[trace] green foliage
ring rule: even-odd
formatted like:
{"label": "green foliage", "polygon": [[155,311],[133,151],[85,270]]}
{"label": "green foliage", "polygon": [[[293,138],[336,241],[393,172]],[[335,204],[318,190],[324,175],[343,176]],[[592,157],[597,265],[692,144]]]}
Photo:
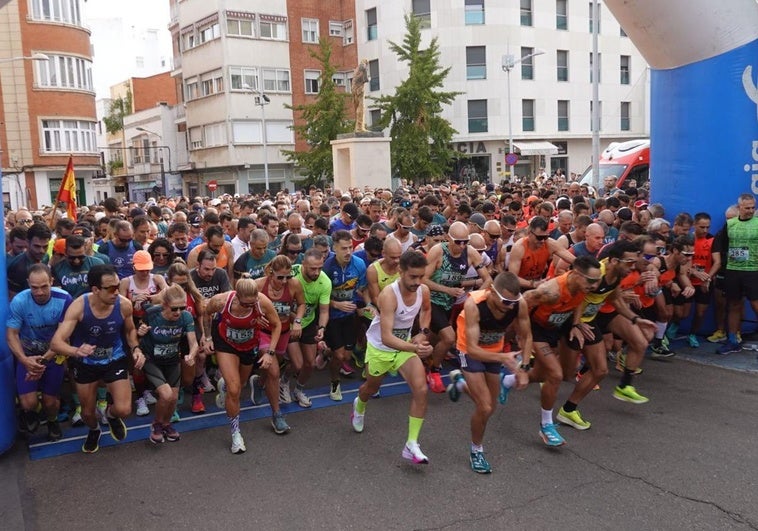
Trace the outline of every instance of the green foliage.
{"label": "green foliage", "polygon": [[392,165],[394,176],[417,181],[426,181],[442,178],[459,155],[449,147],[456,130],[441,115],[444,105],[450,105],[461,92],[441,91],[450,69],[440,67],[440,54],[437,37],[433,38],[426,49],[421,49],[421,28],[419,20],[407,14],[405,18],[406,33],[401,45],[390,41],[390,47],[400,61],[407,63],[409,70],[407,78],[397,87],[394,94],[371,98],[374,102],[372,108],[381,110],[379,127],[390,128]]}
{"label": "green foliage", "polygon": [[124,117],[132,113],[132,94],[130,90],[127,90],[126,96],[111,100],[107,115],[103,119],[106,129],[109,134],[115,134],[123,130],[124,126]]}
{"label": "green foliage", "polygon": [[301,120],[292,127],[298,138],[305,140],[309,147],[306,151],[282,150],[283,154],[300,169],[301,175],[305,177],[304,183],[306,186],[321,181],[333,181],[332,148],[330,142],[336,139],[338,134],[346,133],[352,130],[353,124],[348,118],[345,106],[350,94],[339,92],[333,80],[336,68],[331,62],[332,49],[328,39],[322,37],[317,51],[311,51],[310,55],[319,61],[321,73],[319,80],[319,90],[314,102],[295,106],[284,105],[294,111]]}

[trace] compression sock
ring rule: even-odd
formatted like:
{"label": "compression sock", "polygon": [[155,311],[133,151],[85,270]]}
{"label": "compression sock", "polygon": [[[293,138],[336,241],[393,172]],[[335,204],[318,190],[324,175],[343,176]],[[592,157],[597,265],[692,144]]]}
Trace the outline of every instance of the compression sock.
{"label": "compression sock", "polygon": [[367,402],[362,401],[359,397],[358,397],[355,403],[355,409],[358,414],[364,414],[366,410]]}
{"label": "compression sock", "polygon": [[419,435],[424,419],[415,417],[409,416],[409,422],[408,437],[407,442],[417,442]]}
{"label": "compression sock", "polygon": [[624,388],[629,385],[631,385],[633,374],[633,370],[626,368],[625,367],[619,384],[619,388]]}
{"label": "compression sock", "polygon": [[233,417],[227,417],[230,422],[230,427],[232,435],[235,433],[240,431],[239,422],[240,422],[239,415],[237,415]]}
{"label": "compression sock", "polygon": [[660,339],[664,337],[667,326],[666,322],[655,321],[656,327],[655,338]]}

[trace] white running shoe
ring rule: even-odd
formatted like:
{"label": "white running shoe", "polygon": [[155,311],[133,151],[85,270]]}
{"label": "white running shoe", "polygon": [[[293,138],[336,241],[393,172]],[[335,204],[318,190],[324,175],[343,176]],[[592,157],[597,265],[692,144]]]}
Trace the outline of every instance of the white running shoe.
{"label": "white running shoe", "polygon": [[292,394],[291,394],[289,378],[284,375],[279,381],[279,399],[280,403],[287,404],[292,403]]}
{"label": "white running shoe", "polygon": [[300,407],[307,408],[311,407],[312,403],[310,399],[304,392],[304,390],[296,386],[292,393],[293,398],[297,402]]}
{"label": "white running shoe", "polygon": [[338,383],[336,387],[330,384],[330,391],[329,396],[333,401],[337,401],[338,402],[342,401],[341,385]]}
{"label": "white running shoe", "polygon": [[149,390],[145,390],[143,393],[142,397],[144,398],[145,402],[148,406],[150,405],[154,405],[157,403],[157,399],[155,397]]}
{"label": "white running shoe", "polygon": [[240,454],[245,452],[246,450],[245,444],[240,432],[236,430],[232,435],[231,453],[236,454]]}
{"label": "white running shoe", "polygon": [[354,431],[358,433],[362,433],[364,426],[364,419],[365,413],[363,414],[358,413],[356,408],[359,399],[360,398],[356,397],[353,402],[353,406],[351,416],[351,423]]}
{"label": "white running shoe", "polygon": [[136,412],[136,416],[146,416],[150,414],[150,412],[146,402],[145,398],[141,397],[137,399],[136,404],[137,405]]}
{"label": "white running shoe", "polygon": [[205,393],[209,393],[215,391],[215,388],[210,380],[208,376],[204,371],[201,377],[201,386]]}
{"label": "white running shoe", "polygon": [[402,454],[403,458],[416,464],[428,464],[429,462],[427,456],[423,454],[418,443],[416,442],[408,442],[404,447]]}
{"label": "white running shoe", "polygon": [[218,388],[218,393],[215,398],[215,402],[216,406],[220,409],[225,409],[225,404],[226,386],[223,377],[218,380],[217,384]]}

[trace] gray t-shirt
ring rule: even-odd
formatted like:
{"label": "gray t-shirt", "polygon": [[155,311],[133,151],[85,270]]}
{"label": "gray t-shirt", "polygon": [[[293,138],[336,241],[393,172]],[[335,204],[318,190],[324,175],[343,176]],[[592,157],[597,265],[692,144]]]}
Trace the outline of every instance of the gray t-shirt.
{"label": "gray t-shirt", "polygon": [[198,290],[204,298],[209,299],[215,295],[229,291],[232,289],[227,275],[225,270],[220,268],[216,268],[210,281],[206,281],[200,278],[196,269],[191,270],[190,275]]}

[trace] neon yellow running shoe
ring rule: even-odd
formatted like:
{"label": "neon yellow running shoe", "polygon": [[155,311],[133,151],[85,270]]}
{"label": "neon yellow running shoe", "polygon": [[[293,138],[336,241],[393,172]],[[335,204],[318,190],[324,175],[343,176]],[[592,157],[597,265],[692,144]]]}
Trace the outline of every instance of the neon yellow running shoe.
{"label": "neon yellow running shoe", "polygon": [[561,407],[556,417],[557,421],[563,424],[568,425],[578,430],[586,430],[591,427],[591,423],[583,419],[578,410],[575,410],[571,412],[566,412],[563,407]]}

